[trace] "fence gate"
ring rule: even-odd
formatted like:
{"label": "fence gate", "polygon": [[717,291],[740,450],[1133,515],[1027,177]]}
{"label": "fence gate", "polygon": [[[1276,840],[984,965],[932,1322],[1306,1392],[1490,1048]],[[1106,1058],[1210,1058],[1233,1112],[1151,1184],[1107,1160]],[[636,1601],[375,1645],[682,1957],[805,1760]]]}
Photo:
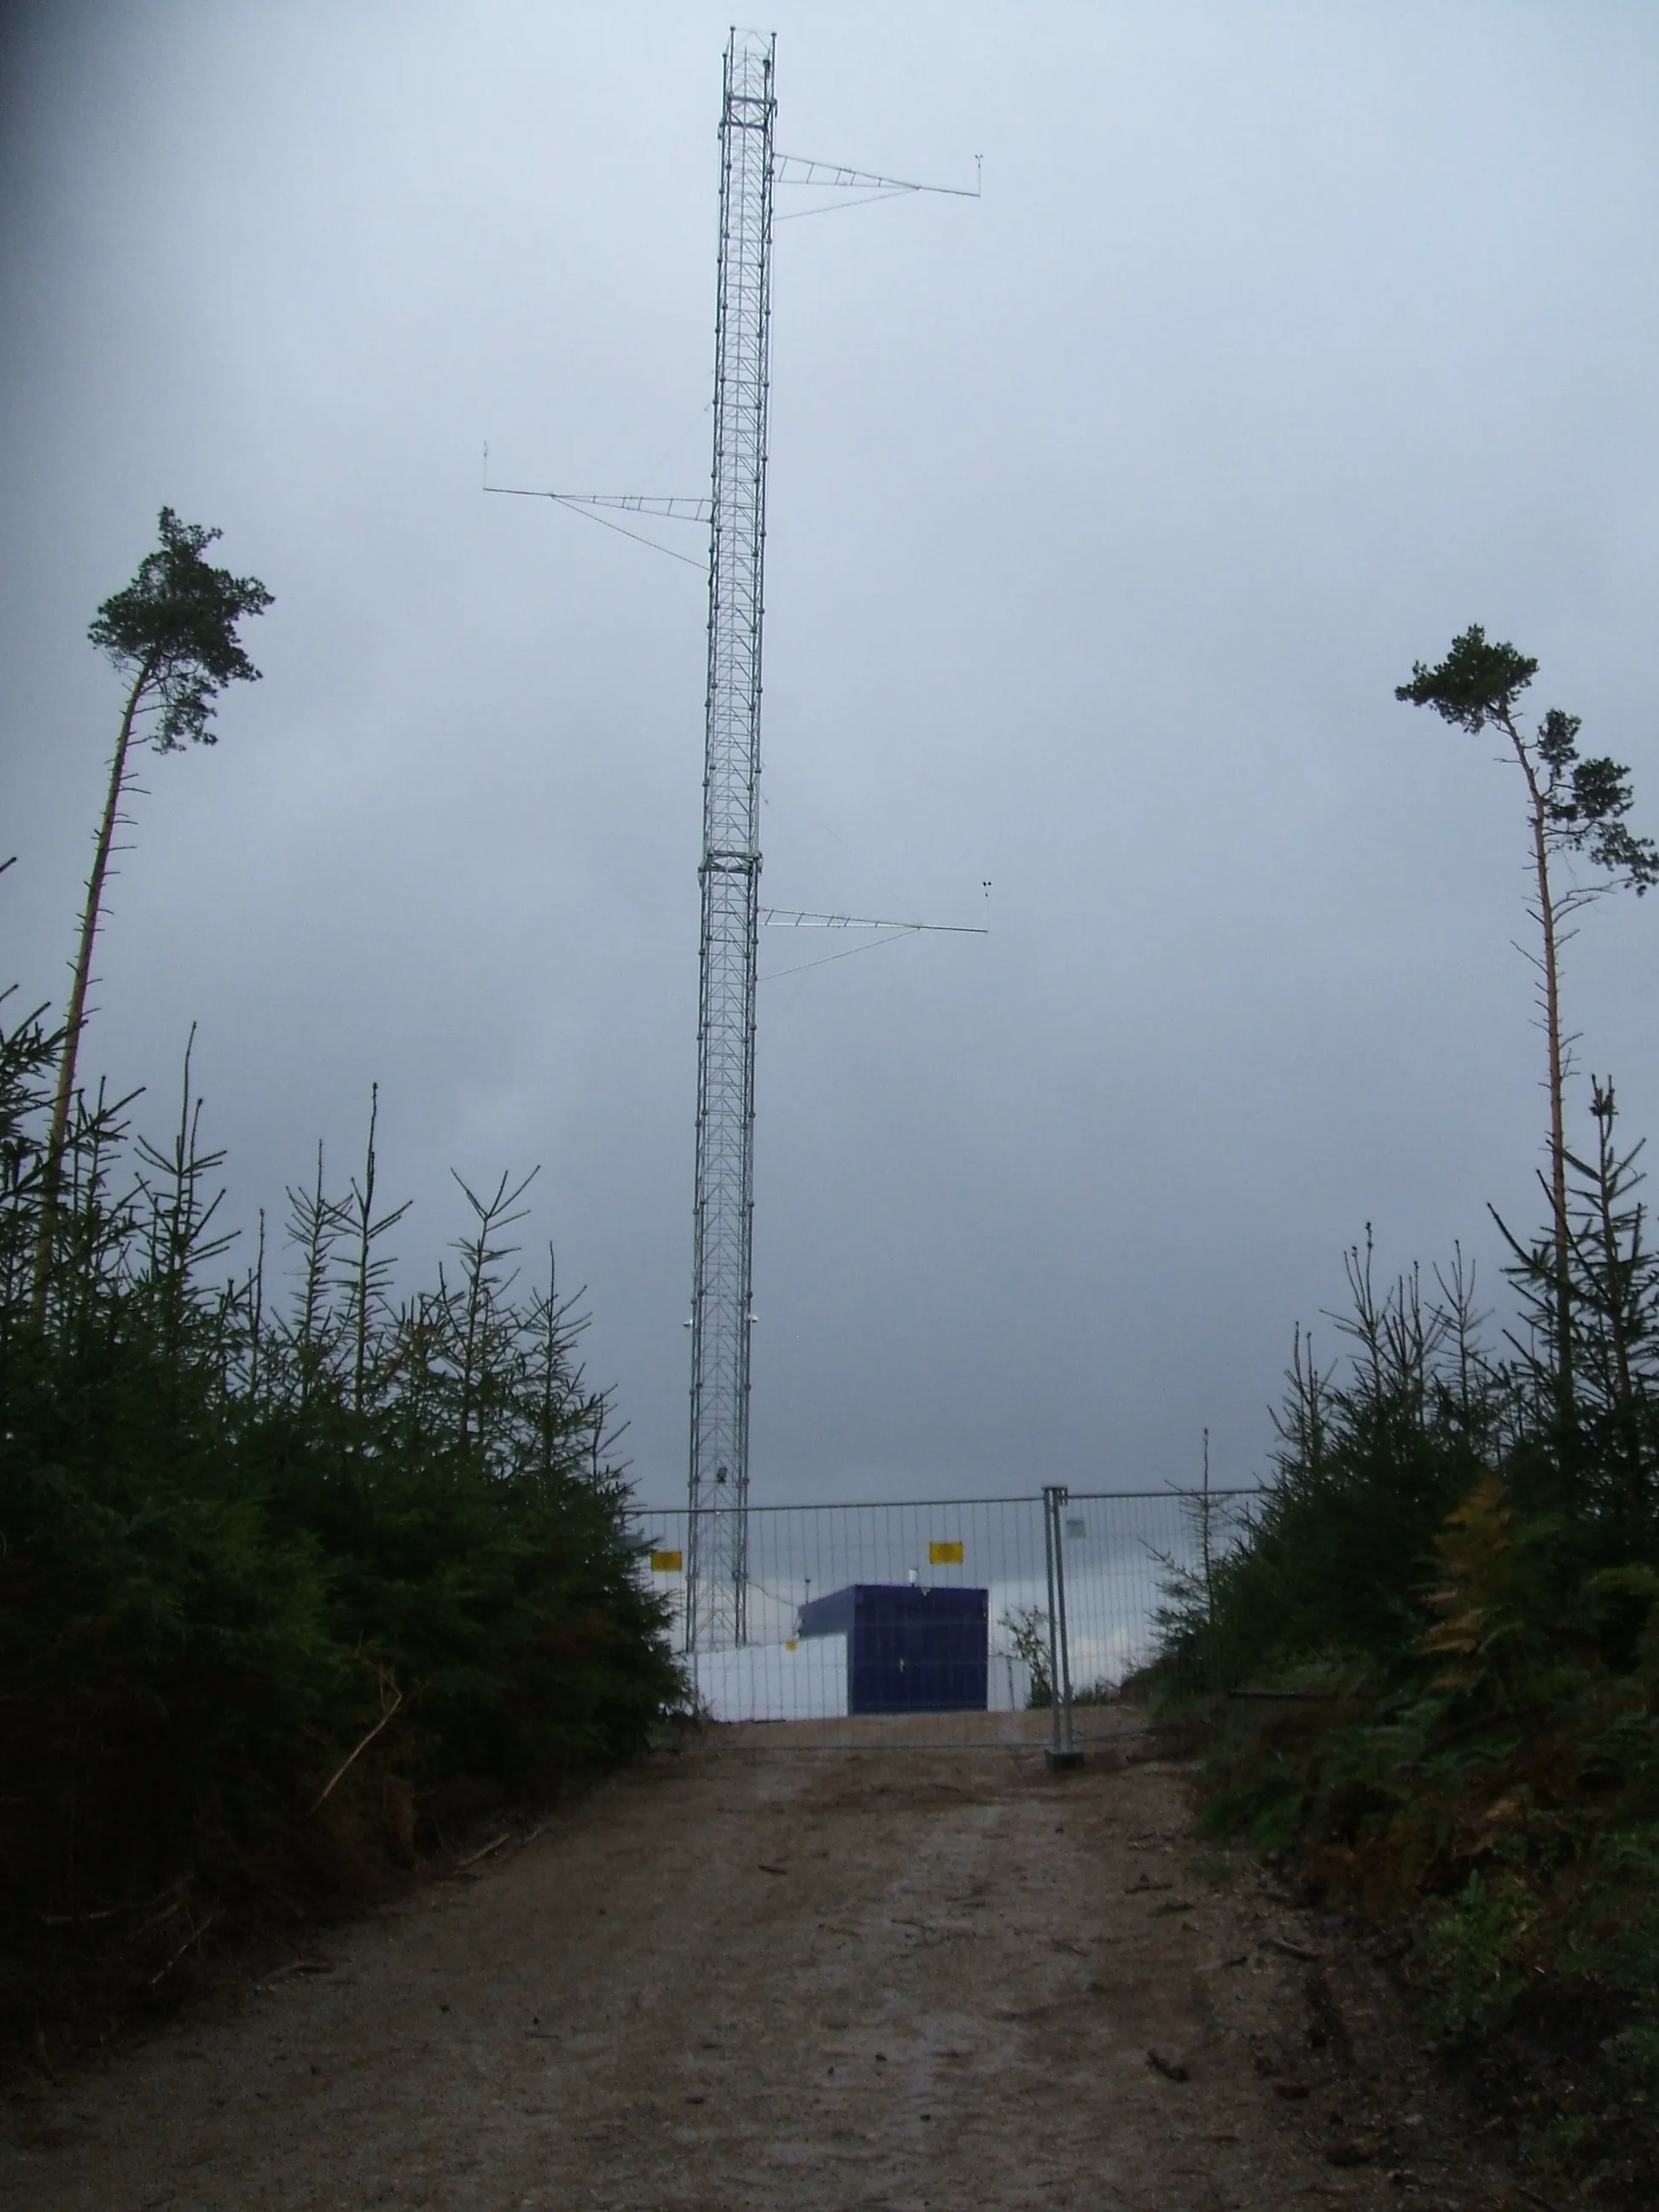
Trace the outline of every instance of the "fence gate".
{"label": "fence gate", "polygon": [[795,1749],[1044,1747],[1056,1764],[1075,1763],[1091,1736],[1107,1732],[1103,1708],[1156,1649],[1158,1613],[1176,1587],[1194,1593],[1240,1531],[1242,1492],[1079,1493],[1053,1485],[1036,1496],[859,1504],[751,1506],[748,1511],[743,1640],[693,1641],[684,1598],[696,1516],[685,1510],[633,1509],[641,1577],[671,1604],[675,1642],[701,1709],[738,1744]]}

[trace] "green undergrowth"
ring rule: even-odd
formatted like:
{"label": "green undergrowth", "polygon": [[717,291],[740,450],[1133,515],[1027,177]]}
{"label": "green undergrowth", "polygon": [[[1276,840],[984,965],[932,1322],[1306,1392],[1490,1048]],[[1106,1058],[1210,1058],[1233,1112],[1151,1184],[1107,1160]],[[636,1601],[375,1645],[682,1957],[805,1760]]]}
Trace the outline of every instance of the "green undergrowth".
{"label": "green undergrowth", "polygon": [[1650,1612],[1631,1649],[1606,1653],[1590,1634],[1607,1589],[1586,1590],[1579,1637],[1519,1624],[1493,1597],[1509,1547],[1522,1541],[1497,1477],[1488,1477],[1447,1530],[1444,1577],[1431,1596],[1456,1593],[1458,1646],[1449,1650],[1434,1625],[1389,1663],[1330,1654],[1323,1668],[1328,1696],[1291,1702],[1239,1697],[1209,1703],[1204,1832],[1242,1836],[1299,1875],[1311,1893],[1359,1909],[1413,1990],[1426,2036],[1474,2081],[1487,2112],[1507,2112],[1540,2154],[1597,2182],[1591,2202],[1639,2204],[1659,2151],[1659,1644]]}
{"label": "green undergrowth", "polygon": [[228,1931],[368,1895],[469,1812],[501,1800],[542,1801],[643,1747],[684,1697],[660,1605],[641,1584],[626,1516],[628,1489],[607,1459],[609,1408],[574,1358],[582,1319],[551,1282],[526,1292],[514,1284],[514,1233],[524,1185],[463,1192],[469,1224],[431,1288],[394,1295],[387,1236],[406,1209],[380,1204],[374,1142],[343,1192],[317,1176],[290,1195],[286,1237],[238,1269],[218,1228],[217,1155],[202,1151],[189,1081],[178,1128],[160,1146],[131,1133],[130,1101],[82,1106],[44,1249],[40,1205],[43,1095],[60,1042],[27,1020],[0,1041],[0,2042],[25,2045],[66,2014],[164,1999]]}
{"label": "green undergrowth", "polygon": [[1516,1248],[1514,1273],[1533,1324],[1498,1355],[1486,1348],[1461,1266],[1425,1290],[1415,1276],[1375,1292],[1368,1250],[1349,1255],[1354,1302],[1342,1366],[1322,1370],[1298,1339],[1272,1482],[1233,1543],[1203,1547],[1207,1571],[1170,1578],[1150,1692],[1158,1713],[1198,1730],[1207,1749],[1202,1826],[1274,1856],[1318,1894],[1361,1911],[1413,1991],[1426,2035],[1478,2084],[1484,2110],[1509,2114],[1535,2159],[1560,2168],[1595,2203],[1647,2204],[1659,2155],[1659,1283],[1644,1244],[1632,1158],[1614,1152],[1609,1109],[1597,1158],[1578,1163],[1568,1362],[1549,1334],[1558,1283],[1550,1251]]}

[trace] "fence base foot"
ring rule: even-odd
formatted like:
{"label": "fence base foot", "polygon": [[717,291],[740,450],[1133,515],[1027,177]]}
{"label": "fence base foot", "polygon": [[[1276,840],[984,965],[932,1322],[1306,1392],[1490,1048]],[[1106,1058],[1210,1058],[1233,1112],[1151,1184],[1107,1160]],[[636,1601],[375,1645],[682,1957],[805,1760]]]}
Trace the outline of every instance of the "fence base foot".
{"label": "fence base foot", "polygon": [[1049,1771],[1068,1771],[1081,1768],[1085,1763],[1085,1755],[1082,1748],[1074,1747],[1063,1748],[1048,1745],[1044,1751],[1045,1764]]}

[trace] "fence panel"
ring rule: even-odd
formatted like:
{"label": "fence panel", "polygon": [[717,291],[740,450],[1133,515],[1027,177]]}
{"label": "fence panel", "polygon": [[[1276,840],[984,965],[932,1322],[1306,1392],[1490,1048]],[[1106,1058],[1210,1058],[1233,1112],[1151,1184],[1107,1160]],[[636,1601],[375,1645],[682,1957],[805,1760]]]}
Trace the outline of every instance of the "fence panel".
{"label": "fence panel", "polygon": [[1100,1731],[1087,1709],[1111,1702],[1124,1676],[1151,1657],[1164,1589],[1176,1578],[1202,1574],[1206,1538],[1212,1559],[1237,1532],[1234,1493],[1213,1492],[1201,1518],[1190,1500],[1169,1492],[1144,1495],[1051,1492],[1037,1498],[750,1508],[747,1521],[744,1643],[684,1651],[686,1570],[693,1551],[692,1515],[685,1509],[634,1509],[641,1575],[672,1606],[674,1636],[702,1707],[738,1741],[796,1749],[1072,1745],[1071,1685],[1079,1742]]}
{"label": "fence panel", "polygon": [[1083,1708],[1110,1699],[1125,1678],[1147,1664],[1158,1649],[1157,1615],[1181,1591],[1196,1601],[1212,1568],[1240,1540],[1254,1491],[1165,1492],[1141,1493],[1061,1492],[1058,1505],[1073,1705]]}
{"label": "fence panel", "polygon": [[[1030,1733],[1031,1665],[1017,1641],[1023,1607],[1042,1605],[1044,1576],[1041,1503],[1030,1498],[750,1508],[747,1522],[745,1644],[683,1654],[701,1703],[716,1721],[773,1730],[793,1747],[1018,1741]],[[692,1516],[684,1509],[653,1512],[638,1510],[642,1571],[672,1606],[676,1648],[684,1645],[686,1568],[692,1549]]]}

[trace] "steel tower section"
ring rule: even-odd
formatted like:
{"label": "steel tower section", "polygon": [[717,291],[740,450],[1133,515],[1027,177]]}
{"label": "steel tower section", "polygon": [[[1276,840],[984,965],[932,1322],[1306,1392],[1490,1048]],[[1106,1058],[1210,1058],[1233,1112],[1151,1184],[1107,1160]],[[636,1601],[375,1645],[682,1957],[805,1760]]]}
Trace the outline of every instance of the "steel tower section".
{"label": "steel tower section", "polygon": [[688,1650],[716,1649],[744,1642],[752,1260],[754,1096],[758,876],[758,794],[774,167],[775,38],[733,30],[725,57],[709,573],[703,843],[701,867],[701,969],[694,1241],[686,1641]]}

